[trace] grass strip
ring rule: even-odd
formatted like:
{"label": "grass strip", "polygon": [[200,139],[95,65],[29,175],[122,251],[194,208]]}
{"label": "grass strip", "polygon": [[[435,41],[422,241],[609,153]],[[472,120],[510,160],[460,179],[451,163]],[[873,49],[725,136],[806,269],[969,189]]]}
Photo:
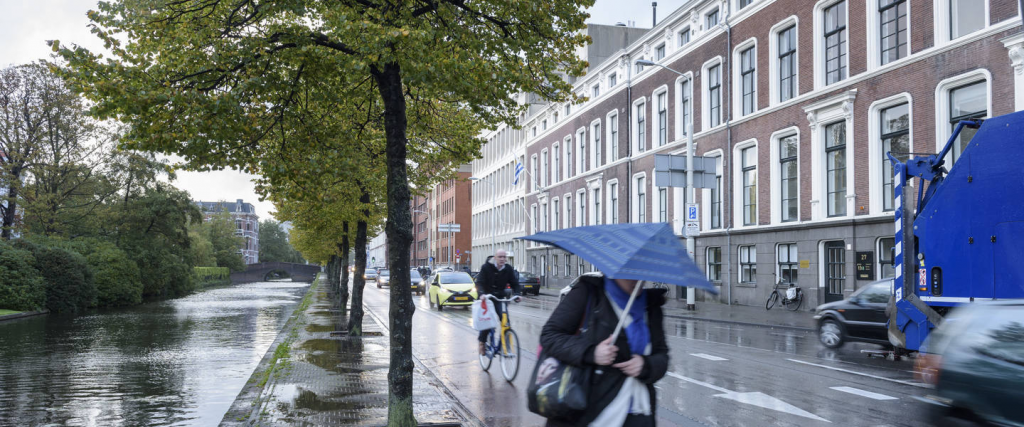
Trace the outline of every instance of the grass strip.
{"label": "grass strip", "polygon": [[0,309],[0,316],[3,316],[8,315],[21,313],[21,311],[17,311],[4,309]]}

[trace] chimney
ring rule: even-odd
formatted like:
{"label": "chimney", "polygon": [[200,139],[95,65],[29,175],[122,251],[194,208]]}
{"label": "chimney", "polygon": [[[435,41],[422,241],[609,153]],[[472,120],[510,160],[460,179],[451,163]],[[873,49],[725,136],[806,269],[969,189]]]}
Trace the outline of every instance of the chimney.
{"label": "chimney", "polygon": [[652,28],[656,26],[657,24],[657,15],[656,11],[657,7],[657,2],[652,2]]}

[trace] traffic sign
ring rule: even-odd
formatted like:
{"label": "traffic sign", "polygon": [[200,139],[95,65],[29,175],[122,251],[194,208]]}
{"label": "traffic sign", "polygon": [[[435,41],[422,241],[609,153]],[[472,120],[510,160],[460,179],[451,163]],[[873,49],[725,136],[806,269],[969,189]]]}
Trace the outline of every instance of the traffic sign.
{"label": "traffic sign", "polygon": [[686,221],[698,221],[698,214],[699,208],[697,203],[686,203]]}
{"label": "traffic sign", "polygon": [[456,233],[461,231],[461,224],[453,223],[447,223],[443,224],[438,224],[438,232],[449,232]]}
{"label": "traffic sign", "polygon": [[699,235],[699,224],[695,221],[687,221],[685,225],[685,235],[688,237],[695,237]]}

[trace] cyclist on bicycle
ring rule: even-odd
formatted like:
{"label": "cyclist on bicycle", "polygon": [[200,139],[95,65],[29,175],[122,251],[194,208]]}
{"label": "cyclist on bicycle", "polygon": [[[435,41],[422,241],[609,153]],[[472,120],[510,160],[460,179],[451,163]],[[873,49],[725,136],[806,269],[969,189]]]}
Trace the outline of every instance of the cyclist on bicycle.
{"label": "cyclist on bicycle", "polygon": [[[476,278],[477,294],[482,299],[486,293],[501,298],[504,294],[506,287],[510,288],[515,296],[520,294],[519,283],[514,270],[507,262],[507,251],[498,249],[491,260],[485,262]],[[482,330],[478,337],[480,354],[485,354],[485,343],[491,330]],[[502,306],[489,300],[492,305],[498,318],[502,317]]]}

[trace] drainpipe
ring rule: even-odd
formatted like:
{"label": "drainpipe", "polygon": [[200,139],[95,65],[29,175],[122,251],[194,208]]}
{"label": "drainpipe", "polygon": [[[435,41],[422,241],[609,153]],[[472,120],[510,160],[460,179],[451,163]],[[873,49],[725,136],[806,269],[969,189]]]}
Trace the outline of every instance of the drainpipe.
{"label": "drainpipe", "polygon": [[[726,97],[728,117],[726,121],[727,143],[727,148],[724,154],[725,161],[723,165],[723,187],[725,187],[725,181],[732,183],[731,155],[733,148],[733,144],[731,128],[732,110],[731,101],[734,88],[734,82],[732,78],[732,45],[731,24],[728,22],[731,14],[731,9],[727,9],[723,21],[727,34],[727,53],[726,57],[730,95]],[[733,265],[732,261],[731,230],[733,227],[733,205],[731,201],[729,205],[728,226],[726,227],[727,245],[727,263],[728,267],[727,272],[728,286],[727,291],[728,305],[732,306],[732,281],[731,274]],[[730,198],[734,198],[734,193],[730,191]],[[728,181],[724,178],[728,175]],[[720,194],[725,192],[720,191]]]}
{"label": "drainpipe", "polygon": [[627,222],[631,222],[632,202],[632,193],[631,189],[632,185],[632,144],[632,132],[631,128],[632,122],[632,90],[631,81],[633,65],[630,57],[627,53],[626,57],[627,71],[627,105],[626,109],[627,127],[627,174],[626,179],[627,199]]}

